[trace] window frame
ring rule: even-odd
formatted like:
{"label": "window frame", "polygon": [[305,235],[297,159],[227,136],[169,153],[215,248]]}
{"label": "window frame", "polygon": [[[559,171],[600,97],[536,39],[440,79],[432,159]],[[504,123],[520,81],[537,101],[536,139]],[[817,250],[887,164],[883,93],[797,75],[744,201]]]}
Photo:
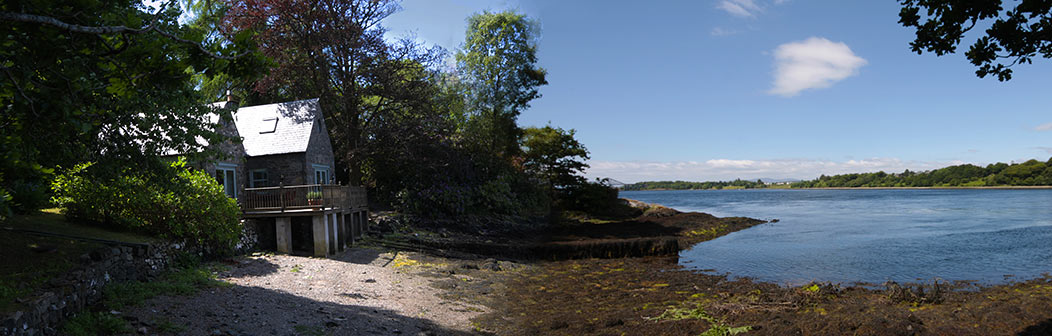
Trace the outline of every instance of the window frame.
{"label": "window frame", "polygon": [[[221,171],[223,175],[223,180],[221,184],[223,187],[224,192],[226,195],[227,187],[227,183],[231,183],[232,187],[231,189],[233,196],[227,193],[227,196],[236,199],[238,198],[238,190],[237,179],[238,181],[237,166],[239,165],[227,163],[215,163],[215,169],[217,176]],[[227,177],[227,172],[230,172],[230,177],[232,177],[232,181],[228,181]]]}

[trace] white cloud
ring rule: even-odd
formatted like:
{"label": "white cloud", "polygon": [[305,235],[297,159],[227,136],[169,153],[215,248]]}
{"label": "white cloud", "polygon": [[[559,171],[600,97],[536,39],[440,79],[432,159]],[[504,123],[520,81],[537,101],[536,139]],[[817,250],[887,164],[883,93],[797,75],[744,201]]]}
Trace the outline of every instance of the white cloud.
{"label": "white cloud", "polygon": [[1052,131],[1052,123],[1047,123],[1035,127],[1034,130],[1039,131]]}
{"label": "white cloud", "polygon": [[717,6],[718,9],[721,9],[733,15],[744,17],[751,17],[762,11],[762,8],[752,0],[721,0]]}
{"label": "white cloud", "polygon": [[711,30],[710,34],[713,36],[728,36],[737,34],[739,31],[731,29],[727,29],[720,27],[716,27]]}
{"label": "white cloud", "polygon": [[670,162],[616,161],[591,161],[587,174],[590,178],[601,177],[608,177],[628,183],[643,181],[670,180],[705,181],[766,178],[782,178],[813,179],[823,174],[828,175],[882,171],[889,172],[901,172],[906,169],[913,171],[930,170],[964,163],[960,161],[906,161],[895,158],[873,158],[869,159],[840,161],[798,159],[760,160],[747,160],[713,159],[702,162],[692,161]]}
{"label": "white cloud", "polygon": [[833,42],[827,39],[818,37],[812,37],[802,41],[792,42],[780,45],[774,50],[775,68],[773,87],[768,93],[789,97],[796,96],[803,90],[830,87],[835,83],[857,74],[860,67],[867,64],[866,60],[854,54],[848,46],[841,42]]}

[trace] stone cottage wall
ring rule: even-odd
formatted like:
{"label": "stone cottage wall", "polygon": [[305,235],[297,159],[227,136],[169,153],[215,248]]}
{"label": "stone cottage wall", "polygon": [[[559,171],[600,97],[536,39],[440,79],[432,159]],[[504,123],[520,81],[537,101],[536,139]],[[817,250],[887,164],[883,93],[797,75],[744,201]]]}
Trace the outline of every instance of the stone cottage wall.
{"label": "stone cottage wall", "polygon": [[249,157],[246,159],[246,171],[258,169],[266,169],[268,177],[268,181],[267,186],[277,186],[282,176],[284,176],[283,184],[288,185],[298,185],[307,184],[308,180],[307,178],[308,174],[304,167],[304,153],[289,153],[283,154]]}
{"label": "stone cottage wall", "polygon": [[306,154],[305,170],[313,175],[313,168],[311,164],[327,165],[330,169],[330,177],[335,174],[334,154],[329,135],[323,118],[321,118],[319,113],[319,117],[314,123]]}

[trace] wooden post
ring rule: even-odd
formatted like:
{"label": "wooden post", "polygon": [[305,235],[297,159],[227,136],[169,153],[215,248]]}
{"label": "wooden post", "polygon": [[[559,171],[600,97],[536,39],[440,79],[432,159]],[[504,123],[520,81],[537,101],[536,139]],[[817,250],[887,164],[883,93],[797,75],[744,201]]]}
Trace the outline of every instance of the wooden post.
{"label": "wooden post", "polygon": [[283,179],[284,179],[283,175],[279,175],[279,184],[278,195],[280,203],[280,208],[281,212],[285,212],[285,205],[286,207],[285,200],[284,188]]}

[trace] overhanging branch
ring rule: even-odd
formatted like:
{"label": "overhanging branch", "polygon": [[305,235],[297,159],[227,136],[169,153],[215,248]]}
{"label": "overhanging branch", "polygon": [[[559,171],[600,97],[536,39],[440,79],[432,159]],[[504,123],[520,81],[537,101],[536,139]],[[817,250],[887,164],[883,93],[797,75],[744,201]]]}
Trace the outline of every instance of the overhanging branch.
{"label": "overhanging branch", "polygon": [[65,30],[73,32],[97,35],[116,34],[142,34],[154,31],[172,40],[179,42],[196,46],[203,53],[211,57],[220,59],[231,60],[239,58],[247,54],[247,51],[233,56],[227,56],[215,53],[204,47],[201,43],[177,37],[174,34],[161,30],[154,24],[141,28],[132,28],[125,26],[86,26],[67,23],[52,17],[46,16],[22,13],[6,12],[0,11],[0,21],[7,21],[35,23],[49,25]]}

